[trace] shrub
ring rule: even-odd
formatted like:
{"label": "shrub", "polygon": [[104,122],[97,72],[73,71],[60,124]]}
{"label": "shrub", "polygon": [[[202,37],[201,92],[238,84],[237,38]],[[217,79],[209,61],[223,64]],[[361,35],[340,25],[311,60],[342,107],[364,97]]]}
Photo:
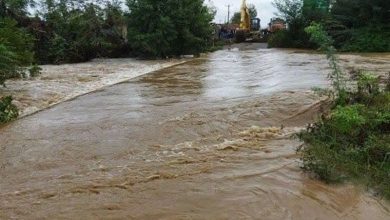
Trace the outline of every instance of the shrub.
{"label": "shrub", "polygon": [[[366,184],[390,199],[390,177],[389,173],[390,167],[390,92],[380,88],[377,78],[363,73],[358,83],[359,89],[349,93],[347,99],[350,101],[343,106],[338,105],[331,111],[328,117],[323,117],[322,121],[316,123],[297,135],[301,140],[305,141],[306,145],[301,152],[301,157],[304,169],[311,171],[316,174],[319,178],[328,182],[338,181],[347,179],[357,181]],[[372,90],[367,88],[378,88],[378,90]]]}
{"label": "shrub", "polygon": [[345,51],[360,52],[386,52],[390,51],[390,27],[388,26],[378,25],[380,26],[370,26],[362,28],[357,29],[353,29],[351,32],[352,36],[351,36],[350,40],[346,41],[342,47],[341,45],[341,50]]}
{"label": "shrub", "polygon": [[389,86],[390,82],[390,74],[385,88],[381,88],[378,78],[364,72],[359,76],[356,89],[347,89],[343,73],[338,66],[338,60],[332,45],[333,41],[319,24],[313,24],[305,30],[311,34],[313,40],[320,45],[322,50],[326,51],[332,71],[330,77],[333,83],[333,88],[336,92],[333,96],[334,105],[329,114],[323,116],[321,121],[309,126],[307,130],[299,133],[298,137],[305,142],[305,146],[300,149],[303,168],[313,173],[319,178],[328,182],[340,181],[348,179],[365,184],[390,199],[390,98]]}
{"label": "shrub", "polygon": [[18,117],[19,114],[18,111],[17,107],[13,104],[12,105],[12,100],[13,100],[11,96],[7,96],[7,97],[0,98],[0,123],[5,123],[10,121]]}
{"label": "shrub", "polygon": [[42,68],[37,65],[34,65],[29,69],[30,77],[36,77],[40,75],[41,73]]}
{"label": "shrub", "polygon": [[293,43],[291,39],[287,30],[281,30],[272,34],[268,39],[268,46],[272,48],[274,47],[279,48],[287,48],[293,46]]}
{"label": "shrub", "polygon": [[332,113],[331,121],[333,126],[334,126],[333,129],[337,132],[344,135],[350,135],[359,132],[359,128],[366,123],[366,119],[361,113],[362,109],[364,109],[364,106],[357,104],[353,105],[345,106],[337,106],[335,110]]}

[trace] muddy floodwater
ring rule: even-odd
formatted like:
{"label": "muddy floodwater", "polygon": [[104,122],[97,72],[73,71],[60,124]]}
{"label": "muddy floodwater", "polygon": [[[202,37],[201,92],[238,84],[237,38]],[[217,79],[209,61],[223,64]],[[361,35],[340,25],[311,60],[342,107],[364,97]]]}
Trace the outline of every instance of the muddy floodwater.
{"label": "muddy floodwater", "polygon": [[[325,88],[330,85],[326,77],[328,70],[326,61],[322,55],[288,50],[246,49],[234,48],[213,53],[205,57],[139,77],[72,100],[4,126],[0,130],[0,219],[309,219],[390,219],[390,206],[388,202],[373,196],[365,189],[348,184],[342,185],[327,185],[311,178],[301,171],[295,149],[303,144],[290,136],[318,117],[318,113],[327,107],[327,100],[314,94],[310,88],[317,87]],[[342,62],[364,64],[363,59],[370,68],[385,71],[390,62],[390,56],[381,56],[345,55]]]}

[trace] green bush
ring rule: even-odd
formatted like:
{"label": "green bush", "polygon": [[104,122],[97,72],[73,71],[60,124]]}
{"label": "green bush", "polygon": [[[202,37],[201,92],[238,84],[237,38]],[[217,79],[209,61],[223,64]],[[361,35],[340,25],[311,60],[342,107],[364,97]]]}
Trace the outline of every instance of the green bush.
{"label": "green bush", "polygon": [[312,48],[317,47],[315,43],[310,42],[310,38],[308,34],[306,33],[305,32],[303,28],[302,29],[292,30],[293,29],[284,30],[280,30],[272,34],[268,37],[268,47],[273,48]]}
{"label": "green bush", "polygon": [[365,107],[359,104],[354,104],[356,105],[342,106],[337,106],[335,110],[332,113],[331,122],[334,127],[333,129],[340,134],[347,135],[355,134],[355,133],[359,132],[359,128],[366,123],[366,118],[361,114],[363,108]]}
{"label": "green bush", "polygon": [[268,46],[272,48],[288,48],[293,46],[293,44],[292,39],[291,39],[287,30],[281,30],[272,34],[268,39]]}
{"label": "green bush", "polygon": [[34,65],[30,68],[29,69],[30,77],[36,77],[40,75],[42,70],[42,68],[37,65]]}
{"label": "green bush", "polygon": [[375,77],[365,74],[360,76],[357,90],[349,93],[347,98],[348,102],[344,106],[338,105],[333,108],[327,117],[323,117],[323,120],[312,125],[305,131],[298,134],[299,138],[307,144],[301,151],[303,168],[313,172],[321,179],[330,182],[345,180],[351,180],[365,184],[379,192],[390,199],[390,177],[389,173],[390,167],[390,92],[380,88],[379,81]]}
{"label": "green bush", "polygon": [[17,107],[13,104],[12,105],[12,100],[13,100],[11,96],[7,96],[7,97],[0,98],[0,123],[5,123],[10,121],[18,117],[19,114],[18,111]]}
{"label": "green bush", "polygon": [[364,52],[386,52],[390,51],[390,26],[383,26],[379,26],[371,27],[371,26],[358,29],[351,31],[352,35],[350,39],[344,43],[341,47],[341,51]]}
{"label": "green bush", "polygon": [[332,70],[329,76],[332,81],[333,89],[337,92],[332,95],[334,106],[329,113],[323,116],[321,121],[309,126],[307,130],[299,133],[298,136],[306,145],[300,149],[303,168],[315,174],[319,178],[327,182],[350,180],[362,183],[383,194],[386,198],[390,199],[390,83],[390,73],[385,86],[381,86],[379,78],[366,73],[361,73],[358,79],[357,85],[354,89],[346,87],[345,76],[339,67],[335,49],[332,44],[334,40],[327,35],[321,24],[314,23],[305,30],[311,34],[311,39],[319,45],[321,49],[327,52],[327,57]]}

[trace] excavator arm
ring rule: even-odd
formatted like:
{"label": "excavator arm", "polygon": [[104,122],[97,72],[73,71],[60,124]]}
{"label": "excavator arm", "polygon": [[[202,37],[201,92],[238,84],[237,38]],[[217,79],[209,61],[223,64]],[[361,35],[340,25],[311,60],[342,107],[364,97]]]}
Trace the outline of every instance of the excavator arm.
{"label": "excavator arm", "polygon": [[241,16],[240,29],[249,30],[250,30],[251,26],[251,19],[248,7],[247,8],[246,0],[242,0],[241,9],[240,8]]}
{"label": "excavator arm", "polygon": [[236,42],[243,42],[248,40],[255,41],[260,39],[261,37],[260,28],[261,30],[260,23],[260,19],[256,18],[251,18],[250,12],[245,0],[242,0],[241,8],[240,13],[241,11],[241,18],[240,27],[236,32],[235,36]]}

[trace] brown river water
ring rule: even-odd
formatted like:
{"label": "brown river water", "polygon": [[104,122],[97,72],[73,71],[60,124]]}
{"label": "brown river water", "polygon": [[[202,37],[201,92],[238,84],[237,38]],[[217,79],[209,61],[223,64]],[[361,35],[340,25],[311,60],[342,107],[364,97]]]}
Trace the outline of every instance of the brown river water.
{"label": "brown river water", "polygon": [[[311,178],[301,171],[298,157],[295,151],[302,143],[290,136],[318,117],[318,113],[326,108],[327,100],[316,95],[310,89],[314,87],[328,88],[326,59],[320,55],[290,50],[240,49],[216,51],[205,57],[139,77],[60,104],[54,107],[11,123],[0,128],[0,219],[343,219],[390,219],[390,204],[369,194],[364,188],[350,185],[328,185]],[[344,60],[362,64],[361,60],[373,60],[372,56],[345,55]],[[377,54],[379,62],[374,66],[383,70],[389,67],[390,59]]]}

